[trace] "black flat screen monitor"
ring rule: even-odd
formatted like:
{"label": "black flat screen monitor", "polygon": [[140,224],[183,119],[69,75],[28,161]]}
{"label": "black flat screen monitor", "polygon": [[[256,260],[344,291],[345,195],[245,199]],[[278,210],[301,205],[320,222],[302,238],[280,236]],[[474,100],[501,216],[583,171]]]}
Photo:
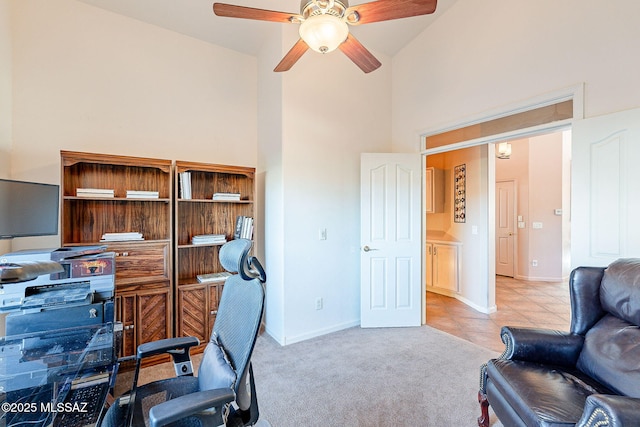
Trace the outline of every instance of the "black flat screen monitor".
{"label": "black flat screen monitor", "polygon": [[0,239],[5,239],[17,237],[53,235],[58,234],[59,189],[59,185],[0,179]]}

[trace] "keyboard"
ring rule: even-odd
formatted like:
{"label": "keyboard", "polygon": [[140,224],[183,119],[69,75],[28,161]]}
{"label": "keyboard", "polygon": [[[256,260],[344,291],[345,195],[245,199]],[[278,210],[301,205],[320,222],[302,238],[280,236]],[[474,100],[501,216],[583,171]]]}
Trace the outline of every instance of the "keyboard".
{"label": "keyboard", "polygon": [[72,385],[63,403],[54,420],[53,427],[94,427],[99,419],[102,410],[109,390],[109,375],[97,375],[94,377],[83,379]]}

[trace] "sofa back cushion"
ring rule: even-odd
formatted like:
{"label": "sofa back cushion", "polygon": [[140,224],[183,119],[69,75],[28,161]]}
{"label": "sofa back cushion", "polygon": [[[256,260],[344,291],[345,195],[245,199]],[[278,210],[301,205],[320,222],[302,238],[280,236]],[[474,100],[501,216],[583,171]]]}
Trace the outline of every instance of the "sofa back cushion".
{"label": "sofa back cushion", "polygon": [[640,398],[640,327],[632,324],[611,314],[607,314],[586,334],[584,345],[577,364],[578,369],[613,390],[622,395]]}
{"label": "sofa back cushion", "polygon": [[634,325],[640,325],[640,259],[634,258],[617,260],[608,266],[604,273],[600,289],[600,300],[604,311],[608,312]]}

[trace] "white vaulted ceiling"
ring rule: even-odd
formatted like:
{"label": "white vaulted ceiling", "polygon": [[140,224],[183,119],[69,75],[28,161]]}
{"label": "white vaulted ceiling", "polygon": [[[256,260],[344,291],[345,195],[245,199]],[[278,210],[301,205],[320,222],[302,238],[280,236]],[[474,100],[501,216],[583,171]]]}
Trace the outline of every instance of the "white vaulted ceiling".
{"label": "white vaulted ceiling", "polygon": [[[80,0],[86,3],[132,18],[240,52],[252,55],[256,55],[270,30],[277,26],[286,24],[219,17],[214,14],[212,8],[213,0]],[[369,50],[390,56],[394,55],[448,9],[458,0],[439,0],[435,14],[370,24],[352,28],[352,32]],[[300,0],[224,0],[223,2],[244,6],[288,12],[298,13],[300,8]],[[365,3],[367,1],[351,1],[350,5]]]}

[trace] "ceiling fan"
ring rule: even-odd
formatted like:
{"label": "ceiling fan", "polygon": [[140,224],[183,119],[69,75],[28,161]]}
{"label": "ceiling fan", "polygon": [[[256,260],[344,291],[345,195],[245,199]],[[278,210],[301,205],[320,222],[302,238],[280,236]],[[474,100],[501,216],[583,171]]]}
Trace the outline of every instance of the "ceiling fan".
{"label": "ceiling fan", "polygon": [[217,16],[299,24],[300,38],[273,71],[280,72],[289,70],[309,48],[320,53],[327,53],[340,48],[365,74],[375,70],[382,65],[349,31],[349,25],[357,25],[429,14],[435,12],[437,0],[378,0],[349,7],[348,0],[301,0],[300,14],[274,11],[220,3],[213,3],[213,10]]}

